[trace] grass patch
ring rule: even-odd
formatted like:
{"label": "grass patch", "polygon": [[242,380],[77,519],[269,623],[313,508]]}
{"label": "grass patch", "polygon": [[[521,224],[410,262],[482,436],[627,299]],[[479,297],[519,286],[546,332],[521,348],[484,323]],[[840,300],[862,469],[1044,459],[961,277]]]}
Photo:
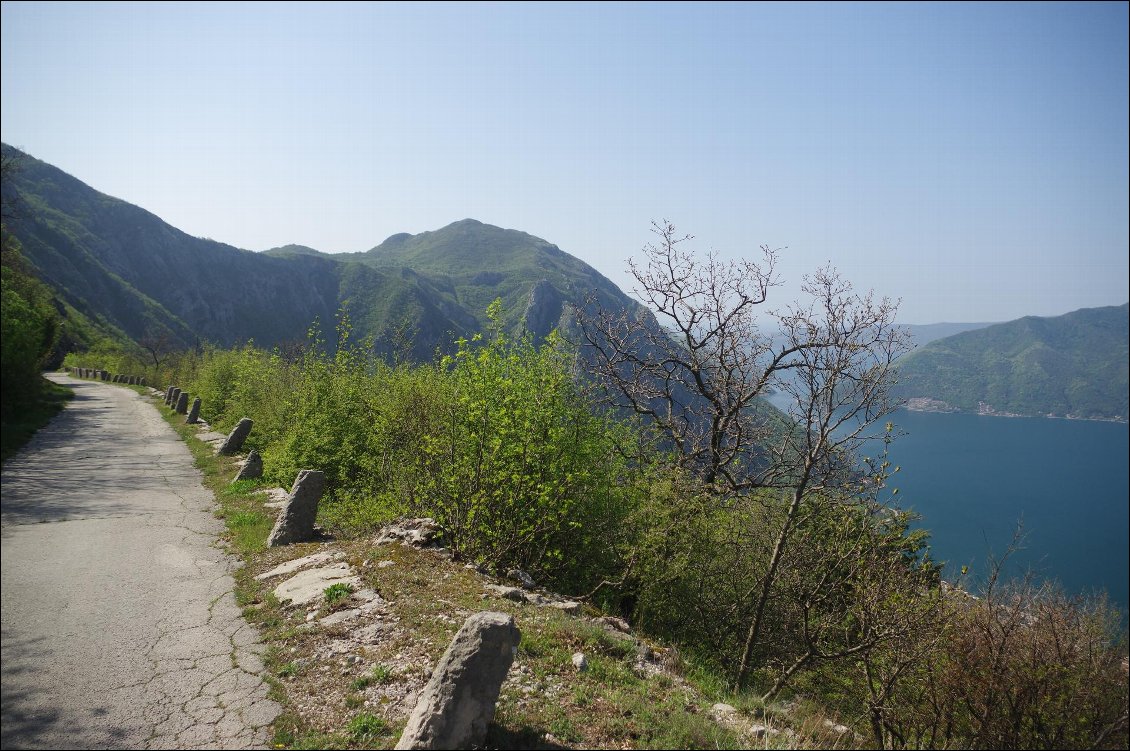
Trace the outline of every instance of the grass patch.
{"label": "grass patch", "polygon": [[74,391],[67,387],[56,384],[44,378],[41,390],[35,398],[6,404],[6,415],[0,423],[0,464],[5,462],[25,445],[39,429],[47,425],[50,420],[64,408],[69,400],[74,397]]}
{"label": "grass patch", "polygon": [[364,743],[371,742],[382,736],[390,734],[389,724],[382,717],[369,713],[360,713],[352,718],[347,725],[347,730],[350,736],[356,741]]}
{"label": "grass patch", "polygon": [[393,676],[391,669],[384,665],[376,665],[369,674],[361,677],[353,681],[350,685],[350,690],[355,692],[362,691],[372,685],[389,683]]}

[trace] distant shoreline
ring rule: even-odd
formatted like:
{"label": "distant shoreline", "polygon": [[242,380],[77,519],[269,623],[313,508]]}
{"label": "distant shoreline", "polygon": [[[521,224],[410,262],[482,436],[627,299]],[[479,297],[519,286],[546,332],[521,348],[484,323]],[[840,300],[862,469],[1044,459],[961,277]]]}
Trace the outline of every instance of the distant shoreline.
{"label": "distant shoreline", "polygon": [[1106,422],[1125,424],[1130,423],[1127,419],[1120,417],[1082,417],[1070,415],[1042,414],[1029,415],[1016,413],[998,411],[984,402],[980,402],[978,411],[962,409],[951,405],[944,401],[927,397],[916,397],[907,400],[902,406],[909,411],[916,412],[962,414],[967,414],[992,417],[1021,418],[1025,417],[1034,418]]}

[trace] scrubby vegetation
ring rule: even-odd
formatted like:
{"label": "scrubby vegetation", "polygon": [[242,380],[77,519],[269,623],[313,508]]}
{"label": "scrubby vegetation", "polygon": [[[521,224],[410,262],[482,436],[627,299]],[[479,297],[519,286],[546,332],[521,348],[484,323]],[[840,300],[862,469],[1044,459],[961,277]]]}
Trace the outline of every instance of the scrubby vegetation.
{"label": "scrubby vegetation", "polygon": [[[883,747],[1116,748],[1127,744],[1126,637],[1118,614],[1104,602],[1068,598],[1052,589],[994,580],[970,587],[980,598],[940,581],[923,532],[911,532],[908,515],[879,502],[879,492],[891,471],[879,451],[849,485],[821,488],[796,515],[771,588],[764,585],[792,496],[770,486],[740,497],[702,480],[656,433],[607,411],[576,378],[577,353],[557,336],[541,344],[505,335],[498,306],[491,306],[489,331],[455,344],[455,354],[428,365],[390,364],[372,354],[369,341],[353,341],[347,316],[339,320],[332,349],[315,330],[303,351],[207,348],[166,358],[161,376],[203,399],[203,416],[222,430],[246,416],[256,421],[248,444],[263,453],[267,479],[287,487],[301,467],[326,471],[328,488],[318,521],[341,539],[361,537],[402,514],[434,517],[458,559],[482,563],[496,572],[522,567],[548,586],[629,618],[640,631],[668,641],[720,684],[732,687],[746,657],[746,692],[762,703],[792,696],[813,702],[852,722],[858,744]],[[766,590],[757,642],[749,647],[750,624]]]}
{"label": "scrubby vegetation", "polygon": [[41,370],[53,351],[60,333],[60,316],[54,306],[50,290],[36,278],[22,257],[18,241],[4,230],[2,238],[2,259],[0,263],[0,328],[0,378],[4,384],[0,404],[0,425],[2,429],[2,458],[6,459],[61,408],[69,392],[54,386],[41,377]]}

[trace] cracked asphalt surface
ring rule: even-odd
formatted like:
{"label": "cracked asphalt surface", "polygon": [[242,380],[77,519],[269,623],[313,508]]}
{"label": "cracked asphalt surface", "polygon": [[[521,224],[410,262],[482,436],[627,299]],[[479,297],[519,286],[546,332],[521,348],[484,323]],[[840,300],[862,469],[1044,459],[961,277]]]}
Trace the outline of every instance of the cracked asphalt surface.
{"label": "cracked asphalt surface", "polygon": [[254,748],[268,745],[267,729],[280,707],[267,698],[256,632],[242,618],[233,596],[233,560],[217,546],[224,524],[212,516],[213,498],[202,486],[189,451],[152,406],[131,389],[54,374],[49,377],[76,390],[71,404],[5,465],[0,483],[0,577],[2,581],[2,658],[1,662],[2,748]]}

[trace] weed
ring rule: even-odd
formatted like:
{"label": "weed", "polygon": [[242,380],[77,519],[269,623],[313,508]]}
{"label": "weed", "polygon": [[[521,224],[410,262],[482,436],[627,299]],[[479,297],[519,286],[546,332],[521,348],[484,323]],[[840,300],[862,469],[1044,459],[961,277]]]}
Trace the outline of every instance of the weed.
{"label": "weed", "polygon": [[352,718],[347,725],[347,732],[358,742],[371,742],[384,735],[389,734],[389,727],[384,719],[370,713],[360,713]]}
{"label": "weed", "polygon": [[565,716],[560,716],[549,723],[549,731],[557,738],[564,741],[572,743],[577,743],[583,740],[582,736],[569,718]]}
{"label": "weed", "polygon": [[360,677],[350,684],[350,691],[363,691],[371,685],[387,683],[392,679],[392,673],[391,669],[384,665],[376,665],[368,675]]}
{"label": "weed", "polygon": [[331,607],[335,606],[339,603],[348,599],[351,595],[353,591],[353,585],[346,583],[340,582],[331,585],[324,590],[324,595],[326,603]]}
{"label": "weed", "polygon": [[263,481],[259,479],[250,479],[248,480],[241,480],[232,482],[224,492],[229,495],[238,496],[246,496],[264,485]]}

